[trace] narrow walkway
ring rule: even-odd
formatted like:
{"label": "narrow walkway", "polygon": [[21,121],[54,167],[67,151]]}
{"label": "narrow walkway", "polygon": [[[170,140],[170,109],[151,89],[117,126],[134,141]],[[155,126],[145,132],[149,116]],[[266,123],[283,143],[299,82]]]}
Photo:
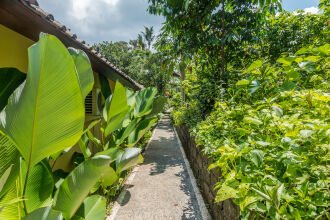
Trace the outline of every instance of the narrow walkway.
{"label": "narrow walkway", "polygon": [[147,149],[144,157],[145,159],[144,163],[135,169],[124,190],[119,197],[118,202],[113,209],[112,215],[106,219],[110,220],[202,220],[207,219],[207,211],[196,186],[195,180],[190,178],[189,172],[191,172],[187,166],[176,135],[170,120],[167,116],[159,122],[148,148]]}

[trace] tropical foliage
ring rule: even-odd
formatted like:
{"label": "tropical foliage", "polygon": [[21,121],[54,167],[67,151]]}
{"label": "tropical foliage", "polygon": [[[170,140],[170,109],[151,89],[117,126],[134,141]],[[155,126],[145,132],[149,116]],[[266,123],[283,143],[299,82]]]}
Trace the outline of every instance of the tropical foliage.
{"label": "tropical foliage", "polygon": [[145,27],[145,31],[138,35],[137,39],[129,42],[122,41],[114,42],[110,42],[106,41],[102,43],[97,44],[93,46],[95,48],[111,62],[120,69],[133,79],[146,87],[151,86],[156,87],[160,94],[164,94],[165,90],[168,89],[167,86],[168,82],[170,81],[171,75],[162,68],[162,64],[165,58],[162,52],[156,52],[151,50],[152,43],[155,37],[153,31],[153,27]]}
{"label": "tropical foliage", "polygon": [[[42,33],[38,42],[29,48],[29,67],[26,76],[15,69],[10,68],[0,69],[0,78],[10,77],[5,87],[1,87],[1,102],[6,104],[0,114],[0,219],[104,219],[106,211],[106,200],[103,196],[109,187],[117,182],[122,173],[144,160],[140,153],[141,149],[133,147],[141,138],[158,120],[157,115],[162,109],[161,105],[154,108],[153,100],[162,100],[161,96],[156,98],[157,90],[153,88],[147,88],[135,93],[125,88],[117,81],[114,93],[104,97],[106,100],[102,116],[99,120],[93,121],[84,131],[85,114],[84,101],[86,96],[93,87],[94,81],[90,62],[86,54],[82,51],[71,48],[67,49],[55,36]],[[49,158],[56,162],[57,157],[78,143],[83,156],[70,173],[53,172],[49,164]],[[89,130],[98,123],[101,123],[102,140],[98,140]],[[92,151],[89,142],[93,143],[97,148],[96,152]]]}
{"label": "tropical foliage", "polygon": [[217,193],[216,202],[232,199],[240,208],[240,218],[246,219],[329,219],[329,129],[329,72],[330,54],[328,17],[329,1],[321,1],[320,8],[324,12],[319,14],[307,14],[302,11],[290,12],[272,10],[281,7],[278,1],[194,1],[180,1],[152,0],[150,4],[149,12],[163,15],[166,20],[161,37],[157,44],[159,49],[169,54],[169,62],[176,64],[176,70],[185,74],[180,83],[182,91],[174,94],[170,102],[174,108],[172,115],[176,125],[184,124],[188,126],[197,143],[214,162],[208,169],[217,169],[222,175],[214,189]]}

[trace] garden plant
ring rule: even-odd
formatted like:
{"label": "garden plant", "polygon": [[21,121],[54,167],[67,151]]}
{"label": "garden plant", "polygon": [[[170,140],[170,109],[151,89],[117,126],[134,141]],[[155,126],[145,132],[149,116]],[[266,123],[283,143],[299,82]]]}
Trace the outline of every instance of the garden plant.
{"label": "garden plant", "polygon": [[[163,97],[155,97],[157,93],[155,88],[147,88],[135,93],[116,82],[114,93],[108,92],[102,114],[99,119],[92,122],[84,129],[85,116],[84,99],[94,86],[93,72],[87,55],[82,51],[71,48],[67,49],[56,37],[48,34],[41,33],[39,41],[28,49],[29,58],[28,73],[24,74],[13,68],[6,68],[0,69],[0,77],[3,84],[1,88],[0,141],[0,219],[104,219],[106,212],[106,199],[107,191],[119,178],[123,173],[143,161],[139,148],[133,148],[143,136],[158,120],[157,115],[161,110],[166,101]],[[76,161],[76,167],[69,173],[53,172],[49,163],[50,158],[55,163],[58,157],[76,144],[79,145],[82,155],[82,160]],[[89,130],[98,123],[101,123],[102,140],[98,140]],[[97,147],[96,152],[91,151],[90,141]]]}

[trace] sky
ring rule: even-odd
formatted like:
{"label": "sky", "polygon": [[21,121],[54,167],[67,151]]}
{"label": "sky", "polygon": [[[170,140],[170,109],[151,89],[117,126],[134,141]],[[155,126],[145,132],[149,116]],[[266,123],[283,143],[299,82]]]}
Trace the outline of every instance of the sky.
{"label": "sky", "polygon": [[[158,34],[164,20],[163,18],[159,16],[151,15],[147,12],[148,0],[38,0],[40,7],[54,16],[56,20],[62,23],[74,33],[77,34],[78,38],[84,40],[89,44],[99,43],[105,41],[119,41],[121,40],[128,41],[132,39],[136,39],[138,34],[144,30],[144,26],[153,26],[156,34]],[[282,6],[284,10],[293,11],[299,9],[304,9],[309,12],[317,13],[318,0],[282,0]]]}

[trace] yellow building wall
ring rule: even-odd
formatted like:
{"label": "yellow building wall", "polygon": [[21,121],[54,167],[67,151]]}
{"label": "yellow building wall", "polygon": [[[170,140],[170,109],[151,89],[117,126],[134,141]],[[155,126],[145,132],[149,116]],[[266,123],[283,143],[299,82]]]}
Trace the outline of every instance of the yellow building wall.
{"label": "yellow building wall", "polygon": [[35,43],[35,42],[16,32],[0,24],[0,68],[5,67],[14,67],[18,69],[23,73],[27,73],[28,61],[28,49],[31,45]]}

